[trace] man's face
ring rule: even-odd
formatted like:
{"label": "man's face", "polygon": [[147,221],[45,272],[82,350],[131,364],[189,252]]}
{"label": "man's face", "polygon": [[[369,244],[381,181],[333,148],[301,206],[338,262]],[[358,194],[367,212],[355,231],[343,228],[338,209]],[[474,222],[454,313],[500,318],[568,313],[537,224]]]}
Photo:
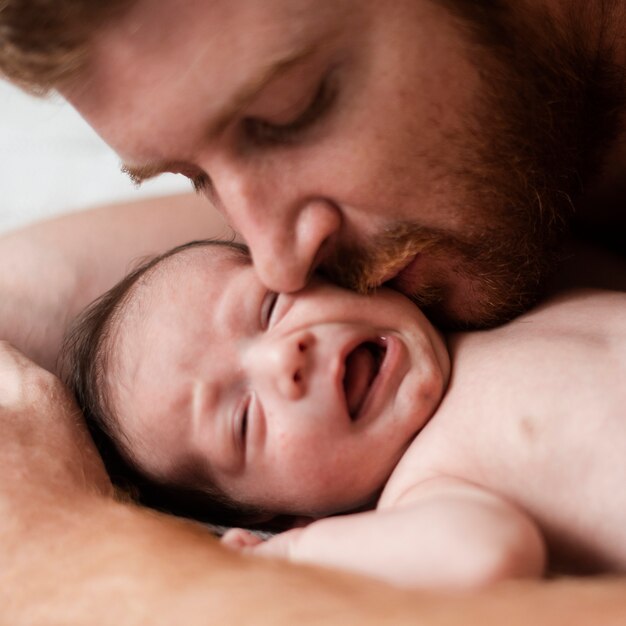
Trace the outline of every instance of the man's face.
{"label": "man's face", "polygon": [[137,180],[168,170],[185,174],[211,199],[249,246],[261,281],[271,290],[288,292],[300,289],[316,266],[344,285],[364,290],[388,281],[446,323],[480,325],[503,319],[527,305],[538,280],[543,241],[542,215],[553,222],[541,185],[527,179],[527,171],[542,169],[521,147],[528,130],[509,123],[502,99],[494,90],[488,68],[500,67],[472,38],[466,24],[442,4],[428,0],[369,1],[259,0],[197,2],[192,0],[138,1],[131,11],[94,40],[92,62],[81,84],[65,94],[120,156]]}
{"label": "man's face", "polygon": [[383,288],[374,296],[362,296],[315,278],[307,288],[292,295],[269,292],[260,282],[248,256],[228,248],[209,246],[187,250],[163,262],[135,289],[118,329],[111,352],[108,377],[111,397],[127,453],[142,470],[157,480],[198,489],[214,485],[234,501],[274,513],[322,515],[363,505],[378,493],[414,436],[434,412],[445,390],[450,362],[442,338],[415,306],[399,293]]}

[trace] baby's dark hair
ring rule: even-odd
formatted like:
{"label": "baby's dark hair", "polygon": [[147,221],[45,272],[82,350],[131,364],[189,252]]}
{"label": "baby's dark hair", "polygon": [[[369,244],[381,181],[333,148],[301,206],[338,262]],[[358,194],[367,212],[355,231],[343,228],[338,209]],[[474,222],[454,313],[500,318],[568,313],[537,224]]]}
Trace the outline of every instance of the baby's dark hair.
{"label": "baby's dark hair", "polygon": [[138,281],[163,261],[192,248],[208,246],[222,246],[249,257],[248,247],[231,241],[217,240],[197,240],[178,246],[143,263],[127,275],[112,288],[95,301],[77,318],[64,339],[59,366],[62,379],[73,392],[84,415],[89,429],[113,483],[121,495],[157,509],[215,524],[251,524],[267,516],[261,511],[243,506],[231,500],[215,487],[203,489],[186,488],[158,481],[144,475],[133,465],[125,451],[110,398],[108,367],[112,349],[112,335]]}

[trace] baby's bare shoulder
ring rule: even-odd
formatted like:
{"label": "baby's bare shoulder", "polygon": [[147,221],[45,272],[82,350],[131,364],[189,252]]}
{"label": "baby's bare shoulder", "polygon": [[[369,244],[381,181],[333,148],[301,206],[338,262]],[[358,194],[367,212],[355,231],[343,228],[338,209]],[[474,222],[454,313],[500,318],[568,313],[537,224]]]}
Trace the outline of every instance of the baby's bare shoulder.
{"label": "baby's bare shoulder", "polygon": [[[626,424],[624,409],[626,397],[626,293],[581,291],[565,294],[495,330],[455,335],[450,342],[453,367],[450,386],[437,412],[408,449],[384,491],[381,505],[392,505],[410,487],[439,476],[458,477],[492,492],[502,494],[522,509],[533,512],[534,519],[543,530],[558,528],[572,536],[589,538],[591,561],[626,567],[626,536],[622,524],[626,503],[622,481],[626,467]],[[563,546],[551,546],[556,550],[566,551]]]}
{"label": "baby's bare shoulder", "polygon": [[542,370],[558,376],[565,371],[600,371],[607,368],[613,368],[612,378],[620,372],[626,372],[626,293],[588,290],[579,290],[565,293],[544,303],[505,325],[490,331],[466,334],[451,340],[451,346],[457,372],[462,368],[471,368],[474,376],[487,376],[502,383],[508,382],[507,375],[522,376],[526,379],[543,375]]}
{"label": "baby's bare shoulder", "polygon": [[[464,333],[451,337],[449,344],[453,366],[451,384],[437,412],[409,448],[391,478],[387,491],[395,494],[409,485],[444,472],[478,481],[483,474],[511,478],[511,469],[518,466],[528,471],[528,461],[532,457],[535,469],[567,461],[570,449],[584,447],[592,454],[602,455],[602,451],[626,440],[626,422],[621,418],[626,398],[626,293],[587,291],[567,292],[504,326],[490,331]],[[588,447],[589,436],[595,445]]]}
{"label": "baby's bare shoulder", "polygon": [[[561,407],[566,401],[566,397],[574,398],[593,397],[596,402],[602,395],[600,391],[605,390],[607,398],[624,393],[619,382],[626,374],[626,293],[601,291],[583,290],[566,293],[543,304],[499,329],[474,336],[472,344],[460,345],[457,353],[459,366],[482,363],[482,368],[473,367],[473,376],[482,372],[500,392],[506,394],[520,392],[520,401],[535,388],[535,395],[540,391],[547,407],[557,402]],[[465,363],[463,349],[469,354]]]}
{"label": "baby's bare shoulder", "polygon": [[539,305],[534,309],[519,317],[508,325],[512,332],[523,333],[530,327],[548,333],[555,331],[562,333],[567,332],[581,333],[585,336],[593,334],[599,335],[609,332],[613,337],[616,333],[623,334],[626,330],[626,292],[596,290],[586,289],[565,292]]}

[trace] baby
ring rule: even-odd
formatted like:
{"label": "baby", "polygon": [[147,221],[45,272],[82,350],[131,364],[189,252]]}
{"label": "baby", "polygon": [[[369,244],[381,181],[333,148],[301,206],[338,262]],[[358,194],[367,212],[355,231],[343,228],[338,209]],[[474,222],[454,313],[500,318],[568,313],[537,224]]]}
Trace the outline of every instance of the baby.
{"label": "baby", "polygon": [[143,265],[94,304],[83,316],[66,343],[65,378],[75,391],[114,480],[129,479],[145,502],[168,502],[173,509],[241,525],[282,516],[315,520],[262,542],[244,530],[232,530],[222,539],[231,547],[349,569],[407,586],[468,588],[508,577],[539,576],[546,572],[590,573],[626,571],[626,294],[591,292],[565,295],[496,330],[450,335],[446,341],[406,297],[384,288],[369,296],[358,295],[315,278],[307,288],[293,295],[268,292],[259,282],[246,249],[236,244],[206,241],[189,243]]}

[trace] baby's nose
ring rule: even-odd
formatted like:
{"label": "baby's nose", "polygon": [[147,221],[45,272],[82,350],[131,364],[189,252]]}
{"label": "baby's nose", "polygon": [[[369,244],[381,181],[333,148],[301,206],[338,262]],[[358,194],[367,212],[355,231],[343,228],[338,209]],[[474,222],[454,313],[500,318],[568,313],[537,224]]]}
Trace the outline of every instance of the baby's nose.
{"label": "baby's nose", "polygon": [[257,366],[260,370],[258,373],[265,383],[271,386],[284,398],[295,401],[300,399],[307,393],[308,381],[312,365],[312,351],[314,343],[314,336],[309,333],[298,333],[300,334],[277,339],[271,342],[257,357]]}

